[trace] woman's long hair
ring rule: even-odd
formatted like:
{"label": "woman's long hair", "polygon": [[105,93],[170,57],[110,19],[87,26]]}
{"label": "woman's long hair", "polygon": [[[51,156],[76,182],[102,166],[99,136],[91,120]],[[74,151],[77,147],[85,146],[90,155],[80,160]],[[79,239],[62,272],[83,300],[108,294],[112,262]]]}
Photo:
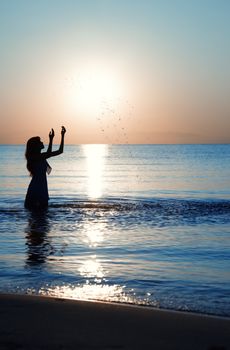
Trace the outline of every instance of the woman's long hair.
{"label": "woman's long hair", "polygon": [[27,168],[30,173],[31,177],[33,174],[33,166],[34,162],[33,157],[39,154],[40,154],[41,149],[40,145],[41,141],[40,142],[40,137],[36,136],[29,139],[27,142],[25,155],[27,162]]}

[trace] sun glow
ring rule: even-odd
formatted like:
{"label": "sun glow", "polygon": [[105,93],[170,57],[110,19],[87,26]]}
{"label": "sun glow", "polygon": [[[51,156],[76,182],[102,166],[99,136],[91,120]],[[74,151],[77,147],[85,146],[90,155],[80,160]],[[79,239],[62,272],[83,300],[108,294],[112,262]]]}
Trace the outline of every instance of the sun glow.
{"label": "sun glow", "polygon": [[76,76],[76,78],[72,79],[70,89],[71,89],[70,96],[70,102],[73,111],[80,114],[89,117],[93,117],[97,116],[108,108],[115,108],[119,102],[123,95],[122,79],[119,79],[118,75],[112,70],[101,69],[96,67],[87,69],[80,72]]}

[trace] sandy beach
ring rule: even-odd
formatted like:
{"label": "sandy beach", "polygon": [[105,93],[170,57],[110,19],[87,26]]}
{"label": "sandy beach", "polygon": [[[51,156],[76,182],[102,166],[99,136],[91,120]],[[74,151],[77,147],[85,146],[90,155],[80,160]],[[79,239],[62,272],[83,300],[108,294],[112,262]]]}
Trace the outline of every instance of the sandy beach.
{"label": "sandy beach", "polygon": [[52,349],[141,349],[186,350],[225,350],[230,348],[230,318],[215,317],[182,312],[178,312],[154,309],[152,308],[109,303],[77,301],[33,296],[12,295],[2,294],[0,298],[0,324],[1,334],[0,349]]}

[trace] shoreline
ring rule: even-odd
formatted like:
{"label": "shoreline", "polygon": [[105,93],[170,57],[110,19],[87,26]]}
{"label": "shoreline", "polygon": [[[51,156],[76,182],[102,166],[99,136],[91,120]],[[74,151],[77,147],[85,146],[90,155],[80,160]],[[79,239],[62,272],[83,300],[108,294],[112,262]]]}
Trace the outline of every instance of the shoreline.
{"label": "shoreline", "polygon": [[200,314],[189,312],[160,309],[151,307],[107,302],[83,301],[68,299],[62,299],[43,296],[37,296],[13,294],[0,294],[0,349],[32,349],[36,350],[45,349],[130,349],[189,350],[225,350],[230,349],[230,318],[226,317]]}

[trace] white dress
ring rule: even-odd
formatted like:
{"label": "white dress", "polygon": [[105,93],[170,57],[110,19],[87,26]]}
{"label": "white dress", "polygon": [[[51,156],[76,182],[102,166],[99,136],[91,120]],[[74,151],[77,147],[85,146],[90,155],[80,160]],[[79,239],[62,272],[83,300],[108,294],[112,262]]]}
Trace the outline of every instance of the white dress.
{"label": "white dress", "polygon": [[28,188],[25,200],[25,207],[29,209],[42,209],[47,207],[49,198],[47,180],[46,173],[50,173],[51,169],[47,161],[46,160],[42,160],[33,163],[33,173],[31,181]]}

